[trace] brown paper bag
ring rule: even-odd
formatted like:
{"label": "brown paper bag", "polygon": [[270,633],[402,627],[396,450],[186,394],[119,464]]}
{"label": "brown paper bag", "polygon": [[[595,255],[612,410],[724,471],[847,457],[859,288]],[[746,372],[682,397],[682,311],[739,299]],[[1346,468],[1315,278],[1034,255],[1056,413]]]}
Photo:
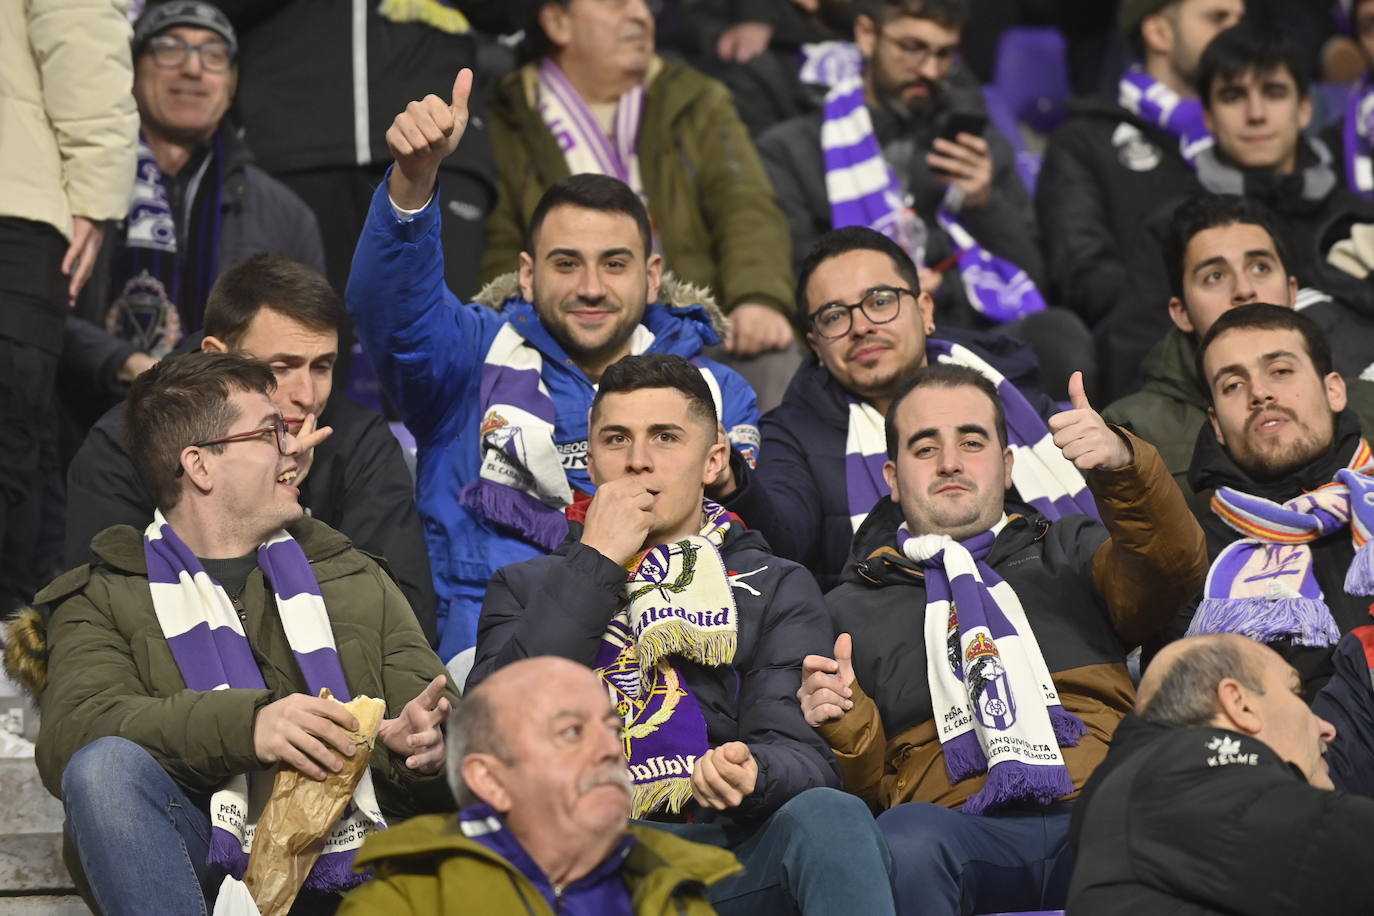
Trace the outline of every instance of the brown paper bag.
{"label": "brown paper bag", "polygon": [[[285,916],[324,847],[325,840],[342,815],[359,781],[368,768],[370,756],[386,708],[383,700],[360,696],[344,705],[359,722],[359,730],[349,733],[357,749],[351,758],[343,758],[343,769],[319,782],[286,765],[279,766],[270,797],[257,824],[248,866],[243,878],[263,916]],[[321,690],[321,698],[333,699],[328,689]]]}

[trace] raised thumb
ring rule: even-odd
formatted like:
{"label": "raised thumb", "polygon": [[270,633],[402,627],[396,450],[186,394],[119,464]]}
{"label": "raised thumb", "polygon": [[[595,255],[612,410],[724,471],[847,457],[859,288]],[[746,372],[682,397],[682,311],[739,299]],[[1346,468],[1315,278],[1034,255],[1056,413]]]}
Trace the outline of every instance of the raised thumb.
{"label": "raised thumb", "polygon": [[834,656],[839,665],[841,673],[852,674],[852,637],[846,632],[837,637],[834,648]]}
{"label": "raised thumb", "polygon": [[468,99],[470,95],[473,81],[473,71],[468,68],[463,68],[456,76],[452,89],[451,108],[456,115],[460,113],[466,114]]}
{"label": "raised thumb", "polygon": [[1068,385],[1068,391],[1070,402],[1073,408],[1091,410],[1091,406],[1085,392],[1083,381],[1083,375],[1081,371],[1076,371],[1071,375]]}

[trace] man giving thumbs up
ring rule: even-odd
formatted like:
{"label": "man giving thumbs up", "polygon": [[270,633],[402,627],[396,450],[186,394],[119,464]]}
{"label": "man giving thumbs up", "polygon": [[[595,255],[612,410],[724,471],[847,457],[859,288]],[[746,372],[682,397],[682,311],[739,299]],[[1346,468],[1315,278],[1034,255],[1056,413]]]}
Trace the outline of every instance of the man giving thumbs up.
{"label": "man giving thumbs up", "polygon": [[949,363],[920,368],[896,391],[886,418],[888,458],[883,470],[892,498],[873,510],[858,532],[846,580],[826,597],[836,634],[832,657],[807,656],[798,695],[805,718],[827,739],[843,771],[845,787],[882,812],[878,822],[892,853],[898,912],[934,914],[1061,908],[1068,888],[1067,830],[1073,798],[1104,755],[1115,726],[1132,707],[1133,688],[1124,663],[1127,649],[1157,631],[1200,587],[1207,567],[1203,536],[1156,451],[1150,445],[1106,424],[1087,401],[1077,372],[1070,384],[1072,408],[1049,419],[1054,445],[1083,472],[1103,521],[1072,513],[1054,521],[1007,498],[1017,453],[1008,447],[1007,419],[996,388],[978,371]]}

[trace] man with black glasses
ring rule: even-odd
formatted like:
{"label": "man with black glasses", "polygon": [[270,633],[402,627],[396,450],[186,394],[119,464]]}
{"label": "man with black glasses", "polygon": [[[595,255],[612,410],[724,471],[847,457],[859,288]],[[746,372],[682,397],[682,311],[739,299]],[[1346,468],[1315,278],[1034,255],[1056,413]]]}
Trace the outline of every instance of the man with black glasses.
{"label": "man with black glasses", "polygon": [[813,354],[796,373],[780,406],[763,418],[759,465],[752,471],[737,457],[710,493],[766,536],[776,553],[809,567],[825,589],[836,584],[849,553],[851,539],[875,504],[890,495],[881,471],[885,458],[884,416],[893,393],[909,373],[932,362],[952,362],[973,367],[996,385],[1007,413],[1018,468],[1012,479],[1019,498],[1051,518],[1078,513],[1096,515],[1080,473],[1051,447],[1045,419],[1058,410],[1052,401],[1033,387],[1038,365],[1028,346],[1009,337],[983,332],[945,330],[935,339],[934,303],[919,281],[916,265],[896,242],[864,226],[829,231],[819,239],[800,267],[797,300],[807,314],[807,339]]}

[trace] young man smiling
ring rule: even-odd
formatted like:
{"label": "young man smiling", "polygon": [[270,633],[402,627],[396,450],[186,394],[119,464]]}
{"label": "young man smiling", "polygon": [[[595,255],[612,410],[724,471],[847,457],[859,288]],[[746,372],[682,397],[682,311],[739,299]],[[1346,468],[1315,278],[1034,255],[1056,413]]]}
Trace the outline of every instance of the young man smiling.
{"label": "young man smiling", "polygon": [[458,74],[451,102],[430,95],[397,116],[387,135],[397,162],[375,194],[345,297],[382,384],[419,443],[418,498],[439,594],[440,655],[449,660],[472,647],[486,583],[496,568],[554,550],[567,531],[562,509],[594,486],[587,474],[587,412],[605,366],[628,354],[672,353],[693,359],[711,387],[729,439],[752,457],[757,450],[757,413],[753,391],[735,371],[699,357],[703,347],[718,340],[714,309],[700,304],[700,290],[662,281],[662,257],[653,251],[650,221],[641,199],[625,183],[601,174],[577,174],[552,184],[535,206],[516,273],[492,282],[478,298],[487,304],[461,304],[443,284],[436,177],[441,162],[456,149],[467,125],[471,70]]}
{"label": "young man smiling", "polygon": [[590,501],[573,506],[569,540],[553,555],[508,566],[493,576],[482,613],[473,681],[480,681],[502,666],[536,654],[561,655],[595,668],[615,698],[624,750],[633,780],[633,816],[659,822],[689,839],[730,847],[745,865],[745,874],[712,887],[710,898],[720,912],[892,913],[884,850],[869,812],[858,800],[836,791],[839,776],[824,742],[807,726],[795,698],[802,657],[830,643],[821,595],[806,569],[771,554],[765,540],[702,494],[728,461],[708,389],[700,373],[679,356],[656,354],[622,359],[603,374],[590,418],[590,471],[598,489]]}
{"label": "young man smiling", "polygon": [[1210,495],[1211,511],[1201,514],[1213,566],[1203,598],[1188,633],[1237,632],[1272,646],[1299,671],[1309,695],[1331,675],[1331,650],[1343,633],[1368,622],[1374,583],[1367,572],[1365,533],[1373,522],[1368,494],[1374,490],[1374,459],[1357,420],[1348,409],[1347,382],[1332,369],[1330,350],[1320,329],[1301,313],[1261,303],[1229,310],[1214,323],[1199,345],[1199,369],[1208,389],[1210,426],[1200,431],[1188,479],[1195,490]]}
{"label": "young man smiling", "polygon": [[935,916],[1063,906],[1070,868],[1066,839],[1072,799],[1104,755],[1115,725],[1130,711],[1133,688],[1125,663],[1125,652],[1167,623],[1203,582],[1204,538],[1153,447],[1103,422],[1083,394],[1081,376],[1070,380],[1073,408],[1052,417],[1053,445],[1085,475],[1104,521],[1077,515],[1054,521],[1006,502],[1018,455],[1008,449],[1007,417],[997,390],[981,374],[960,365],[933,365],[917,370],[895,394],[886,416],[888,501],[875,508],[855,537],[855,557],[841,585],[826,596],[837,638],[832,651],[805,659],[802,709],[835,751],[847,788],[881,812],[878,823],[890,845],[898,910]]}

